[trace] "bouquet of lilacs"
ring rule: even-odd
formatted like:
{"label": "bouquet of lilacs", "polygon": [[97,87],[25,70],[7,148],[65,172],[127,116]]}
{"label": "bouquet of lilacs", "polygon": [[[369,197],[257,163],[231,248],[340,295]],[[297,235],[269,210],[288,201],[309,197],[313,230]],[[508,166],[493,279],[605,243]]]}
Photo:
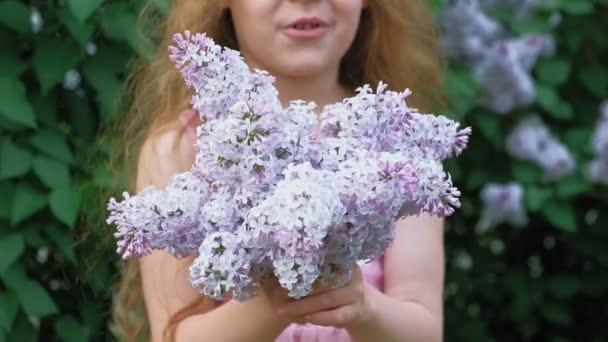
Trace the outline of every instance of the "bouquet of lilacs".
{"label": "bouquet of lilacs", "polygon": [[145,256],[153,250],[166,250],[176,257],[195,256],[189,271],[191,284],[206,295],[219,300],[229,297],[242,301],[254,296],[259,282],[274,276],[292,297],[299,298],[309,293],[317,282],[334,287],[342,286],[349,278],[355,261],[376,259],[391,243],[394,236],[394,221],[399,218],[424,213],[440,216],[450,215],[459,205],[459,193],[442,167],[442,160],[459,154],[467,145],[471,128],[459,130],[459,124],[444,117],[421,113],[407,105],[408,90],[401,92],[389,91],[381,82],[375,90],[366,85],[358,89],[355,96],[327,106],[317,116],[314,103],[293,101],[284,109],[278,98],[273,77],[260,70],[251,71],[238,52],[219,46],[204,34],[187,32],[174,35],[174,45],[170,47],[170,57],[178,67],[188,87],[193,88],[192,107],[200,113],[202,123],[197,130],[195,163],[190,171],[174,176],[165,190],[149,187],[133,197],[125,192],[123,201],[109,200],[109,223],[117,226],[118,252],[125,258]]}

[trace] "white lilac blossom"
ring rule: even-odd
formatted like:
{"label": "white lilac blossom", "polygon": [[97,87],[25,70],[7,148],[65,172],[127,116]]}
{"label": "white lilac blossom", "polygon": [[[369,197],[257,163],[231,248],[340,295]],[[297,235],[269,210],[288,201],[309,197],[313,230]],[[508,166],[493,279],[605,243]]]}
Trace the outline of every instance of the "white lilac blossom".
{"label": "white lilac blossom", "polygon": [[35,7],[32,7],[30,17],[30,22],[33,34],[34,33],[38,33],[42,30],[44,23],[44,21],[39,10]]}
{"label": "white lilac blossom", "polygon": [[588,179],[594,182],[608,184],[608,101],[605,101],[600,107],[600,116],[592,138],[592,149],[595,154],[595,158],[586,166],[585,172]]}
{"label": "white lilac blossom", "polygon": [[86,53],[90,56],[92,56],[96,55],[97,51],[97,45],[93,42],[91,41],[87,43],[85,49]]}
{"label": "white lilac blossom", "polygon": [[476,227],[477,232],[482,233],[501,223],[507,223],[513,226],[518,227],[526,225],[528,221],[527,215],[523,203],[524,190],[520,183],[514,182],[504,184],[492,183],[485,184],[481,191],[480,196],[483,206],[479,221]]}
{"label": "white lilac blossom", "polygon": [[481,62],[475,65],[473,71],[477,81],[487,93],[482,104],[500,114],[505,114],[516,108],[531,104],[536,98],[534,82],[530,73],[538,58],[542,55],[548,56],[554,52],[554,41],[550,36],[539,34],[528,34],[519,38],[498,41]]}
{"label": "white lilac blossom", "polygon": [[394,239],[394,221],[402,217],[427,213],[438,216],[447,216],[460,206],[460,193],[452,184],[450,176],[443,170],[442,161],[460,154],[467,145],[471,131],[444,117],[421,113],[407,105],[408,90],[401,92],[389,91],[381,82],[375,90],[368,85],[358,88],[355,96],[325,107],[317,117],[314,103],[293,100],[285,109],[280,103],[273,77],[260,70],[251,71],[238,52],[220,47],[204,34],[176,34],[169,55],[180,71],[188,87],[193,88],[192,107],[200,113],[202,122],[197,131],[195,162],[191,170],[173,177],[165,190],[149,187],[133,197],[126,192],[122,201],[110,199],[108,223],[116,225],[117,252],[125,258],[145,256],[153,250],[165,250],[177,257],[194,256],[195,260],[190,268],[190,283],[204,294],[216,299],[233,298],[242,301],[255,296],[259,281],[273,277],[296,298],[307,295],[318,282],[337,287],[348,281],[355,262],[372,260],[382,254]]}
{"label": "white lilac blossom", "polygon": [[505,143],[507,152],[516,158],[534,162],[544,170],[544,177],[546,181],[552,181],[571,174],[575,171],[576,163],[574,157],[567,147],[556,138],[549,130],[539,116],[531,116],[521,120],[514,128],[507,138]]}
{"label": "white lilac blossom", "polygon": [[77,70],[73,69],[71,69],[66,72],[64,76],[63,85],[64,89],[69,90],[74,90],[78,88],[80,84],[82,78],[80,74]]}

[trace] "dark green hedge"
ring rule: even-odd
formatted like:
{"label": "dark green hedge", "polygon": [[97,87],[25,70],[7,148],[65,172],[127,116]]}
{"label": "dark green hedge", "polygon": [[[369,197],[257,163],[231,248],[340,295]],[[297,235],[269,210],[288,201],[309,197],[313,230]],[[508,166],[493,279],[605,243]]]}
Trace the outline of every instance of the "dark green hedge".
{"label": "dark green hedge", "polygon": [[[593,157],[589,141],[598,118],[598,104],[608,97],[608,45],[604,34],[608,31],[608,0],[553,0],[549,7],[562,13],[562,23],[552,31],[557,41],[557,53],[540,61],[534,70],[539,97],[535,103],[501,116],[477,105],[484,90],[476,84],[469,69],[458,62],[452,63],[445,83],[450,105],[449,115],[474,128],[472,144],[461,158],[447,164],[463,194],[463,208],[449,220],[446,238],[448,268],[446,282],[446,341],[518,341],[531,339],[557,341],[603,341],[608,335],[604,322],[608,316],[608,205],[607,186],[586,181],[581,167]],[[133,55],[151,56],[153,48],[139,40],[136,28],[137,13],[145,0],[62,0],[36,1],[0,0],[0,263],[0,341],[57,341],[115,340],[109,318],[112,285],[118,277],[118,259],[111,244],[95,243],[108,238],[110,230],[83,224],[84,219],[103,221],[99,192],[116,182],[103,161],[109,146],[96,138],[99,131],[115,119],[126,72]],[[547,184],[541,180],[542,171],[534,164],[513,159],[504,150],[504,139],[518,120],[532,112],[539,113],[551,129],[575,155],[579,167],[574,175]],[[529,224],[519,229],[503,224],[481,234],[475,230],[483,204],[478,194],[485,183],[517,181],[524,185]],[[547,9],[523,21],[501,11],[494,13],[515,35],[546,28]],[[168,0],[153,0],[161,12],[169,9]],[[91,233],[87,242],[77,244],[85,233]]]}

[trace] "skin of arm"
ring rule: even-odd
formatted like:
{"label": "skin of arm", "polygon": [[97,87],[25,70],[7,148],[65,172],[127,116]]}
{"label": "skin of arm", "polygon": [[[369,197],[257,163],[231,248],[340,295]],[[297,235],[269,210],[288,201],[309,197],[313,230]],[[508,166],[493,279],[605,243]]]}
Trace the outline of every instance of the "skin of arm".
{"label": "skin of arm", "polygon": [[[186,318],[178,324],[176,331],[176,342],[197,341],[273,341],[287,326],[288,322],[279,318],[264,291],[260,291],[260,295],[244,303],[231,300],[216,309],[211,300],[206,301],[197,308],[196,313]],[[152,335],[151,342],[161,342],[164,329],[171,315],[200,298],[201,294],[189,284],[188,267],[193,262],[193,257],[178,259],[163,251],[154,251],[153,253],[140,259],[140,269],[145,302]],[[194,152],[192,141],[178,124],[173,127],[149,139],[144,143],[138,167],[137,192],[150,185],[165,188],[171,176],[189,170],[194,160]]]}
{"label": "skin of arm", "polygon": [[415,218],[407,218],[396,223],[396,236],[391,247],[384,253],[384,292],[379,291],[364,281],[360,267],[356,265],[350,280],[345,286],[337,289],[326,288],[299,300],[279,303],[276,310],[280,316],[291,320],[302,319],[306,322],[326,326],[344,327],[354,340],[363,342],[370,341],[417,341],[441,341],[443,321],[443,288],[444,266],[443,233],[443,219],[426,216]]}
{"label": "skin of arm", "polygon": [[441,341],[443,337],[443,286],[445,269],[444,260],[443,232],[444,226],[443,219],[422,215],[418,217],[410,217],[396,222],[396,236],[392,246],[385,253],[385,289],[384,294],[371,286],[366,287],[370,312],[364,320],[346,328],[355,341],[401,341]]}

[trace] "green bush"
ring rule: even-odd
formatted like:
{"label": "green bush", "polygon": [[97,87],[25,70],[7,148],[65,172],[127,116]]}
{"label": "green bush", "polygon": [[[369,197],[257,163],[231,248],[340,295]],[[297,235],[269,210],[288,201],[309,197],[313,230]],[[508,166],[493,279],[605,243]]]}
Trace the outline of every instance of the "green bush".
{"label": "green bush", "polygon": [[[462,193],[462,207],[447,223],[446,243],[448,267],[446,281],[446,341],[517,341],[530,339],[556,341],[602,341],[608,334],[604,321],[608,314],[608,269],[608,199],[606,186],[588,182],[581,169],[592,157],[590,138],[597,121],[599,103],[608,97],[608,47],[605,43],[608,0],[552,0],[549,7],[562,13],[562,23],[552,32],[556,40],[556,53],[539,61],[534,70],[538,101],[505,115],[497,115],[477,104],[485,89],[476,84],[469,69],[457,63],[451,65],[446,80],[450,116],[475,129],[471,144],[462,157],[447,165]],[[34,1],[0,0],[0,225],[0,341],[56,340],[61,341],[114,340],[109,314],[113,284],[118,278],[119,263],[112,244],[97,243],[111,238],[111,231],[100,225],[96,228],[83,224],[83,216],[90,222],[104,222],[103,206],[98,193],[116,182],[103,161],[110,145],[97,139],[97,133],[111,122],[118,111],[122,85],[134,54],[150,57],[154,48],[140,39],[136,29],[137,14],[145,0],[94,0]],[[570,148],[579,166],[574,174],[550,183],[542,182],[542,171],[534,164],[513,159],[504,150],[505,137],[519,120],[532,112],[540,114],[553,133]],[[481,233],[475,230],[483,204],[478,194],[485,183],[514,181],[524,184],[524,202],[530,220],[527,226],[518,229],[503,224]],[[524,21],[500,10],[493,14],[515,33],[546,29],[547,11],[540,11]],[[151,0],[162,11],[169,9],[169,0]],[[85,232],[91,237],[79,243]]]}
{"label": "green bush", "polygon": [[[128,64],[135,53],[150,57],[152,49],[141,42],[136,29],[136,19],[143,1],[104,1],[100,0],[34,1],[1,0],[0,5],[0,58],[2,65],[0,74],[0,341],[59,340],[64,341],[113,340],[109,327],[110,288],[117,278],[117,258],[110,243],[100,251],[95,240],[111,239],[111,231],[107,229],[94,230],[88,244],[77,244],[88,228],[79,218],[84,214],[99,223],[104,221],[99,191],[114,180],[102,161],[108,146],[95,140],[99,130],[111,121],[117,111]],[[165,2],[156,1],[163,10],[169,5]]]}

